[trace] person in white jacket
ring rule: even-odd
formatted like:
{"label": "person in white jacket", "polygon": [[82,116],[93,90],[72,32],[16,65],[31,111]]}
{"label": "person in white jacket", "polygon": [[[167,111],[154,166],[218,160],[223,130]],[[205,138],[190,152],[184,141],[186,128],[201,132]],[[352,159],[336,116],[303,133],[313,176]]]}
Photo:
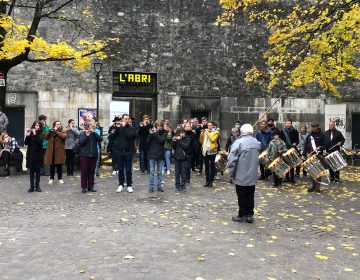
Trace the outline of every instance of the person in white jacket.
{"label": "person in white jacket", "polygon": [[255,187],[258,176],[258,160],[261,143],[256,138],[252,136],[253,132],[253,127],[249,124],[244,124],[240,129],[241,136],[232,144],[230,152],[228,156],[228,163],[227,165],[230,177],[236,186],[236,191],[238,199],[239,212],[237,216],[232,217],[232,220],[236,222],[244,222],[253,223],[254,219],[254,197]]}

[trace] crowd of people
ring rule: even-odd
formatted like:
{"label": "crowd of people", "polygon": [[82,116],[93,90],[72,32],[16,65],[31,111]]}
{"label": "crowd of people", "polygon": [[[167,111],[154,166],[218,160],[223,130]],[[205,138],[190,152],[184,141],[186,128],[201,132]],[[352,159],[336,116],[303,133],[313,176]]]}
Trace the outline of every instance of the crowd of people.
{"label": "crowd of people", "polygon": [[[112,174],[119,176],[116,192],[121,193],[125,189],[130,193],[134,192],[133,184],[134,154],[139,151],[140,173],[149,175],[148,191],[152,193],[155,189],[159,192],[164,192],[163,176],[174,174],[175,180],[174,192],[185,192],[189,190],[192,174],[201,175],[205,173],[205,188],[211,188],[220,171],[216,164],[220,150],[220,136],[221,132],[216,123],[204,117],[199,120],[195,118],[189,120],[184,119],[173,129],[168,119],[152,121],[147,114],[138,122],[127,114],[113,118],[113,123],[108,130],[108,141],[107,150],[112,160]],[[311,154],[325,151],[329,153],[340,149],[345,140],[341,132],[337,130],[334,122],[329,122],[329,129],[323,133],[317,121],[310,124],[311,129],[308,133],[306,124],[301,124],[298,132],[290,118],[285,121],[283,129],[277,128],[272,118],[259,122],[258,130],[253,138],[254,130],[250,124],[241,125],[239,120],[235,121],[224,147],[228,155],[227,164],[231,182],[235,184],[239,205],[239,215],[232,219],[238,222],[253,222],[254,193],[257,180],[268,180],[272,175],[274,187],[280,188],[284,180],[294,185],[296,178],[300,178],[301,166],[291,167],[284,178],[270,171],[268,163],[272,162],[290,149],[295,149],[297,154],[304,160]],[[54,121],[51,126],[47,124],[47,117],[41,114],[26,133],[25,142],[27,146],[26,165],[30,174],[30,192],[36,191],[41,192],[40,177],[47,175],[45,166],[49,166],[50,173],[48,184],[54,184],[56,171],[58,184],[63,184],[63,165],[66,165],[67,176],[73,176],[76,161],[80,167],[81,189],[83,193],[97,191],[94,187],[96,176],[99,172],[99,160],[102,138],[102,130],[97,119],[87,122],[82,127],[76,128],[74,119],[70,119],[64,129],[59,120]],[[0,158],[4,161],[6,177],[10,174],[9,163],[11,159],[16,161],[16,152],[20,149],[15,139],[8,136],[4,128],[0,138]],[[310,192],[320,192],[321,179],[310,178],[312,183],[308,190]],[[330,169],[330,180],[340,182],[340,171],[335,172]],[[259,160],[259,153],[267,152],[267,163]],[[302,176],[307,178],[307,172],[303,168]],[[171,163],[171,155],[174,160],[174,168]],[[258,169],[261,170],[258,178]]]}

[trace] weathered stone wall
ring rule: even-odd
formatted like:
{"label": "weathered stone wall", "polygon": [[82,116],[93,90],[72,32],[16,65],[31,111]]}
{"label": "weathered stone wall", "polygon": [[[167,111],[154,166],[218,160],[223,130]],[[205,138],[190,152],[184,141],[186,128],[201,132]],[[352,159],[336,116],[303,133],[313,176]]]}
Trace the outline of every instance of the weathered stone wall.
{"label": "weathered stone wall", "polygon": [[[210,106],[209,110],[219,125],[228,133],[234,118],[252,122],[273,102],[272,96],[301,97],[302,99],[284,98],[271,114],[280,121],[289,116],[297,122],[311,121],[315,118],[320,118],[323,113],[325,101],[319,98],[323,92],[315,86],[291,92],[280,89],[271,94],[267,93],[264,86],[246,84],[242,78],[245,72],[254,65],[264,65],[262,54],[266,49],[267,30],[262,26],[249,23],[245,17],[241,17],[236,28],[216,26],[215,20],[220,11],[218,0],[99,0],[90,2],[95,18],[101,22],[101,32],[96,35],[100,38],[108,36],[121,38],[121,43],[113,52],[114,56],[105,63],[101,76],[100,118],[106,127],[109,122],[109,104],[111,100],[113,70],[157,72],[159,81],[158,110],[158,118],[169,117],[175,124],[180,118],[189,117],[192,109],[196,110]],[[38,108],[33,108],[37,113],[47,114],[51,120],[58,119],[64,122],[71,118],[77,118],[77,108],[96,107],[96,82],[93,68],[81,74],[53,63],[45,64],[36,64],[24,63],[11,70],[8,77],[9,91],[38,92]],[[351,81],[341,89],[345,96],[360,96],[359,83]],[[40,31],[45,33],[50,37],[54,37],[60,30],[45,22],[40,27]],[[61,30],[70,31],[67,27],[61,26]],[[348,99],[330,101],[338,103]],[[353,106],[353,110],[359,110],[357,106]],[[306,101],[305,97],[314,98]]]}

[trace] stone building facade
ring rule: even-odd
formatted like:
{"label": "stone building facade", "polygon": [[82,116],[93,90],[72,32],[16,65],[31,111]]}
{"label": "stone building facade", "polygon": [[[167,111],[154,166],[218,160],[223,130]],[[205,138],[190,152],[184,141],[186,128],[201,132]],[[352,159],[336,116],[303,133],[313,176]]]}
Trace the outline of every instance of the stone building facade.
{"label": "stone building facade", "polygon": [[[118,37],[122,40],[117,49],[112,50],[113,56],[105,62],[101,73],[100,86],[100,120],[106,128],[111,122],[110,107],[115,100],[128,102],[129,113],[139,116],[144,113],[149,113],[155,118],[169,118],[173,124],[184,118],[204,115],[217,122],[223,132],[222,141],[229,135],[234,119],[254,123],[263,112],[281,95],[281,99],[269,114],[281,123],[289,116],[297,124],[318,119],[324,125],[325,104],[347,104],[346,123],[347,137],[351,146],[351,140],[360,141],[360,136],[354,132],[353,123],[357,123],[360,112],[360,101],[359,82],[351,81],[340,89],[344,95],[341,99],[328,97],[316,86],[300,89],[294,92],[289,92],[282,88],[278,88],[271,93],[267,92],[265,86],[246,84],[243,79],[245,72],[254,65],[261,65],[265,63],[261,55],[266,49],[267,30],[263,26],[249,23],[244,15],[240,18],[236,28],[216,26],[215,19],[220,13],[220,8],[217,0],[99,0],[91,1],[94,15],[101,23],[101,32],[98,37]],[[23,107],[25,114],[25,128],[29,127],[37,115],[44,114],[49,117],[50,122],[59,119],[64,123],[70,118],[78,119],[78,108],[96,108],[96,81],[93,69],[78,73],[54,63],[44,64],[36,64],[24,63],[11,70],[8,76],[8,84],[7,105],[14,108]],[[152,72],[158,74],[158,92],[156,98],[113,98],[112,73],[116,71]],[[58,31],[43,24],[40,28],[40,32],[52,36]]]}

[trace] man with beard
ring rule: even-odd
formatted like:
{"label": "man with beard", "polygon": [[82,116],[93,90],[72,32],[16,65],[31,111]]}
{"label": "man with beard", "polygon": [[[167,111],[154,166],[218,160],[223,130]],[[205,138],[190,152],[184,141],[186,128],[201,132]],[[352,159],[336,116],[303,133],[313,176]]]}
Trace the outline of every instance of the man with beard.
{"label": "man with beard", "polygon": [[[324,150],[325,148],[325,139],[324,135],[319,127],[319,123],[317,122],[313,122],[309,125],[311,126],[311,131],[309,135],[307,137],[305,141],[304,149],[302,159],[306,161],[306,156],[311,153],[320,152]],[[312,184],[312,185],[308,190],[308,192],[320,192],[320,183],[311,178]],[[317,179],[321,181],[321,178]]]}
{"label": "man with beard", "polygon": [[[285,142],[287,149],[294,148],[297,150],[297,146],[299,143],[299,132],[293,127],[291,119],[287,119],[285,123],[285,127],[281,132],[281,139]],[[294,168],[291,168],[289,172],[286,175],[286,181],[287,181],[293,184],[295,183],[294,174],[295,176]]]}
{"label": "man with beard", "polygon": [[[324,134],[326,146],[326,151],[327,153],[331,153],[337,151],[339,151],[341,146],[345,143],[345,139],[343,135],[340,131],[336,129],[336,125],[335,122],[331,121],[329,123],[329,130],[325,131]],[[330,175],[330,180],[332,181],[339,182],[340,172],[341,171],[338,171],[334,172],[331,168],[329,169]]]}

